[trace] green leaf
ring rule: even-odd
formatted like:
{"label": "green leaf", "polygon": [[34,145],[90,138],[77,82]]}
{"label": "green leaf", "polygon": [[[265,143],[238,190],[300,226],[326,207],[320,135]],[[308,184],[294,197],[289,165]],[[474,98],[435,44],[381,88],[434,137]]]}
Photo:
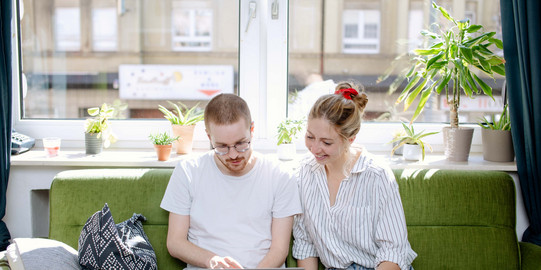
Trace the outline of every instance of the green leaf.
{"label": "green leaf", "polygon": [[474,79],[472,78],[472,74],[469,69],[465,69],[467,70],[464,70],[464,74],[468,83],[470,86],[473,92],[475,92],[477,94],[479,93],[479,89],[476,86]]}
{"label": "green leaf", "polygon": [[409,108],[420,92],[425,86],[427,83],[429,79],[427,78],[426,78],[412,91],[411,92],[406,99],[405,103],[405,107],[406,109]]}
{"label": "green leaf", "polygon": [[474,79],[481,88],[484,94],[490,97],[494,100],[492,92],[492,88],[478,77],[476,74],[472,74]]}
{"label": "green leaf", "polygon": [[404,75],[400,75],[390,84],[388,92],[390,94],[394,93],[406,78]]}
{"label": "green leaf", "polygon": [[478,58],[478,62],[480,66],[480,67],[478,66],[482,71],[488,74],[490,74],[492,70],[491,66],[489,62],[482,58]]}
{"label": "green leaf", "polygon": [[439,10],[444,17],[455,24],[456,25],[457,23],[453,17],[451,17],[449,13],[442,7],[437,5],[433,2],[433,7]]}
{"label": "green leaf", "polygon": [[477,25],[473,24],[475,25],[469,25],[471,26],[467,28],[466,31],[466,32],[470,33],[474,33],[483,28],[481,25]]}
{"label": "green leaf", "polygon": [[436,84],[432,84],[432,86],[427,88],[423,90],[420,100],[415,112],[414,113],[411,120],[412,122],[420,115],[423,110],[426,103],[431,95],[432,92]]}
{"label": "green leaf", "polygon": [[433,48],[431,49],[416,49],[412,51],[415,53],[415,54],[424,56],[437,54],[441,52],[441,49]]}
{"label": "green leaf", "polygon": [[417,73],[414,76],[409,82],[400,95],[397,100],[396,103],[398,103],[402,102],[407,95],[410,90],[411,89],[417,84],[422,77]]}
{"label": "green leaf", "polygon": [[459,46],[459,51],[461,55],[465,58],[467,62],[472,63],[473,63],[473,56],[472,49],[467,47],[461,46]]}
{"label": "green leaf", "polygon": [[420,34],[424,36],[429,37],[433,39],[438,39],[439,37],[438,35],[430,31],[424,29],[422,30],[421,30]]}
{"label": "green leaf", "polygon": [[505,69],[504,64],[500,64],[502,65],[492,66],[492,70],[498,74],[504,76],[505,76]]}
{"label": "green leaf", "polygon": [[431,58],[427,61],[426,68],[427,70],[430,69],[433,64],[437,61],[443,57],[444,53],[443,51],[440,51],[437,55]]}
{"label": "green leaf", "polygon": [[465,19],[457,21],[457,25],[460,31],[466,30],[468,28],[469,24],[469,19]]}
{"label": "green leaf", "polygon": [[467,47],[470,47],[474,45],[489,39],[490,38],[495,35],[495,32],[486,32],[488,33],[484,33],[479,36],[468,40],[461,44]]}
{"label": "green leaf", "polygon": [[451,73],[449,73],[445,75],[443,81],[440,82],[442,83],[439,83],[436,89],[436,93],[439,95],[444,88],[444,87],[448,85],[448,84],[451,79]]}
{"label": "green leaf", "polygon": [[98,114],[100,110],[100,108],[98,107],[92,107],[94,108],[90,108],[87,110],[89,115],[91,116],[95,116],[98,115]]}
{"label": "green leaf", "polygon": [[494,44],[495,44],[498,49],[503,49],[503,43],[500,39],[494,38],[490,38],[489,41]]}

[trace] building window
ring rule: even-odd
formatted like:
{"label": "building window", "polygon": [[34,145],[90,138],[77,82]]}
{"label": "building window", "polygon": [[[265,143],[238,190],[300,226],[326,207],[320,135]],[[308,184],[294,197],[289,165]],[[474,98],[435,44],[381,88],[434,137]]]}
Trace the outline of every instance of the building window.
{"label": "building window", "polygon": [[343,53],[355,53],[374,54],[379,53],[380,47],[380,10],[344,10],[343,15]]}
{"label": "building window", "polygon": [[174,7],[172,11],[172,49],[175,51],[210,51],[212,48],[212,35],[213,13],[211,9],[189,9],[178,7]]}
{"label": "building window", "polygon": [[81,36],[80,13],[80,9],[77,7],[55,7],[54,20],[55,45],[56,51],[79,51],[81,48]]}
{"label": "building window", "polygon": [[118,42],[117,39],[118,34],[117,17],[117,13],[116,8],[96,8],[92,10],[92,49],[95,51],[116,51]]}

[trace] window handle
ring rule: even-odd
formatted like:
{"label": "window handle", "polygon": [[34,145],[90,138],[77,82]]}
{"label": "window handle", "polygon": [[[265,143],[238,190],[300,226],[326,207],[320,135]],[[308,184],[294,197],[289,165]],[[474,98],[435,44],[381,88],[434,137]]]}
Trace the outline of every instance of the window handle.
{"label": "window handle", "polygon": [[251,22],[256,16],[256,5],[257,5],[255,1],[250,1],[249,4],[249,16],[247,24],[245,30],[245,32],[247,32],[249,28]]}
{"label": "window handle", "polygon": [[271,17],[273,20],[277,20],[279,16],[279,5],[278,0],[274,0],[274,1],[271,5]]}

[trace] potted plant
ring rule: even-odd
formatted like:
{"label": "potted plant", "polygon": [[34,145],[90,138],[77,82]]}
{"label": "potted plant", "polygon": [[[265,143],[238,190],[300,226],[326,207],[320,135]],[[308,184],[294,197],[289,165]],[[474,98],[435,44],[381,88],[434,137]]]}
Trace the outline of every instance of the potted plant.
{"label": "potted plant", "polygon": [[89,115],[94,118],[88,118],[85,122],[85,144],[86,154],[99,154],[103,148],[108,148],[112,143],[116,142],[117,139],[112,130],[110,126],[109,120],[113,115],[115,111],[113,107],[109,107],[105,102],[101,107],[94,107],[87,110]]}
{"label": "potted plant", "polygon": [[177,136],[175,137],[170,136],[168,132],[162,132],[164,133],[149,134],[149,138],[153,144],[159,161],[165,161],[169,159],[172,148],[172,144],[181,138]]}
{"label": "potted plant", "polygon": [[303,129],[304,119],[298,120],[286,119],[279,124],[277,128],[277,139],[278,137],[277,146],[278,144],[277,153],[279,160],[292,160],[296,153],[296,148],[294,143],[293,145],[293,140],[297,137],[299,132]]}
{"label": "potted plant", "polygon": [[163,113],[165,118],[170,121],[172,126],[173,136],[181,137],[182,139],[174,142],[177,154],[186,154],[192,152],[193,140],[193,135],[196,123],[204,120],[204,111],[198,108],[198,104],[190,108],[180,102],[177,104],[169,102],[174,108],[172,111],[159,104],[159,110]]}
{"label": "potted plant", "polygon": [[402,155],[407,160],[424,160],[425,156],[425,146],[429,148],[430,151],[432,151],[432,146],[421,139],[430,135],[436,134],[439,132],[433,132],[425,133],[424,130],[416,134],[414,128],[411,124],[408,127],[405,123],[401,123],[404,129],[403,135],[399,135],[390,142],[393,143],[397,143],[393,148],[390,155],[394,155],[395,151],[401,147],[404,147]]}
{"label": "potted plant", "polygon": [[479,124],[482,128],[483,158],[488,161],[503,162],[512,162],[515,158],[512,138],[510,117],[507,104],[506,103],[498,121],[494,115],[492,117],[493,121],[489,121],[485,116]]}
{"label": "potted plant", "polygon": [[[495,74],[505,75],[504,59],[489,49],[493,45],[502,50],[503,46],[502,41],[494,37],[495,32],[484,32],[482,25],[472,25],[468,19],[457,21],[444,8],[433,3],[433,8],[438,10],[450,23],[450,27],[445,27],[435,24],[439,31],[435,32],[424,30],[420,33],[432,41],[429,47],[414,50],[410,58],[410,64],[397,78],[392,84],[390,91],[393,92],[406,78],[408,82],[395,103],[404,103],[404,110],[406,110],[418,99],[417,107],[411,119],[412,123],[419,116],[432,94],[445,94],[450,110],[450,127],[443,128],[444,136],[445,154],[449,160],[458,161],[464,161],[468,159],[473,132],[473,128],[459,127],[459,110],[462,94],[469,98],[473,98],[478,94],[484,94],[492,98],[492,88],[481,79],[474,71],[481,71],[494,79]],[[465,146],[463,150],[455,149],[461,145]]]}

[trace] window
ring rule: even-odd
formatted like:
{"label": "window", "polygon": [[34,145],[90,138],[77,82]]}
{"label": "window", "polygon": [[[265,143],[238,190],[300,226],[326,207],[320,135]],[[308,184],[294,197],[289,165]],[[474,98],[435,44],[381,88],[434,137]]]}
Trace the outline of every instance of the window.
{"label": "window", "polygon": [[80,17],[80,9],[77,7],[55,7],[54,19],[55,47],[57,51],[79,51],[81,47]]}
{"label": "window", "polygon": [[175,7],[172,11],[172,17],[173,21],[172,30],[172,46],[174,51],[210,51],[212,48],[212,35],[213,13],[211,9],[188,9],[180,7]]}
{"label": "window", "polygon": [[95,51],[117,51],[117,38],[118,34],[117,27],[117,13],[116,8],[96,8],[92,10],[92,40],[93,44],[92,49]]}
{"label": "window", "polygon": [[342,15],[344,33],[343,40],[343,53],[379,53],[379,48],[380,14],[379,10],[344,10]]}
{"label": "window", "polygon": [[[393,59],[420,44],[417,32],[438,20],[422,0],[399,1],[365,0],[324,1],[320,0],[257,0],[253,16],[249,15],[251,0],[198,0],[131,1],[111,0],[13,0],[26,6],[24,16],[16,26],[20,31],[20,56],[14,55],[15,70],[20,70],[22,85],[15,85],[14,93],[23,93],[15,103],[15,129],[37,138],[54,135],[63,137],[63,143],[73,141],[76,147],[82,139],[81,131],[86,109],[106,102],[125,109],[120,117],[129,121],[114,120],[115,132],[120,133],[116,147],[143,147],[150,127],[168,127],[157,107],[171,101],[204,107],[213,94],[222,91],[234,92],[247,100],[257,127],[255,147],[271,147],[277,123],[285,117],[296,118],[305,116],[316,97],[331,90],[335,82],[352,79],[362,83],[369,98],[362,131],[364,138],[378,148],[389,140],[379,135],[399,128],[398,121],[408,121],[413,112],[395,104],[398,92],[388,94],[391,78],[380,83],[378,79],[392,63]],[[499,32],[499,5],[485,1],[449,1],[441,1],[451,13],[454,9],[484,25],[487,30]],[[493,87],[497,102],[481,96],[474,100],[463,99],[461,121],[473,123],[481,116],[501,111],[498,97],[504,78],[482,78]],[[438,127],[447,121],[448,113],[442,98],[436,95],[424,114],[417,122],[434,123]],[[138,88],[129,88],[121,76],[130,75],[141,71]],[[220,76],[228,77],[218,82],[228,82],[223,86],[202,74],[216,74],[214,67],[218,68]],[[270,16],[273,2],[279,3],[278,16]],[[187,84],[173,84],[174,79]],[[203,129],[200,137],[205,138]]]}

